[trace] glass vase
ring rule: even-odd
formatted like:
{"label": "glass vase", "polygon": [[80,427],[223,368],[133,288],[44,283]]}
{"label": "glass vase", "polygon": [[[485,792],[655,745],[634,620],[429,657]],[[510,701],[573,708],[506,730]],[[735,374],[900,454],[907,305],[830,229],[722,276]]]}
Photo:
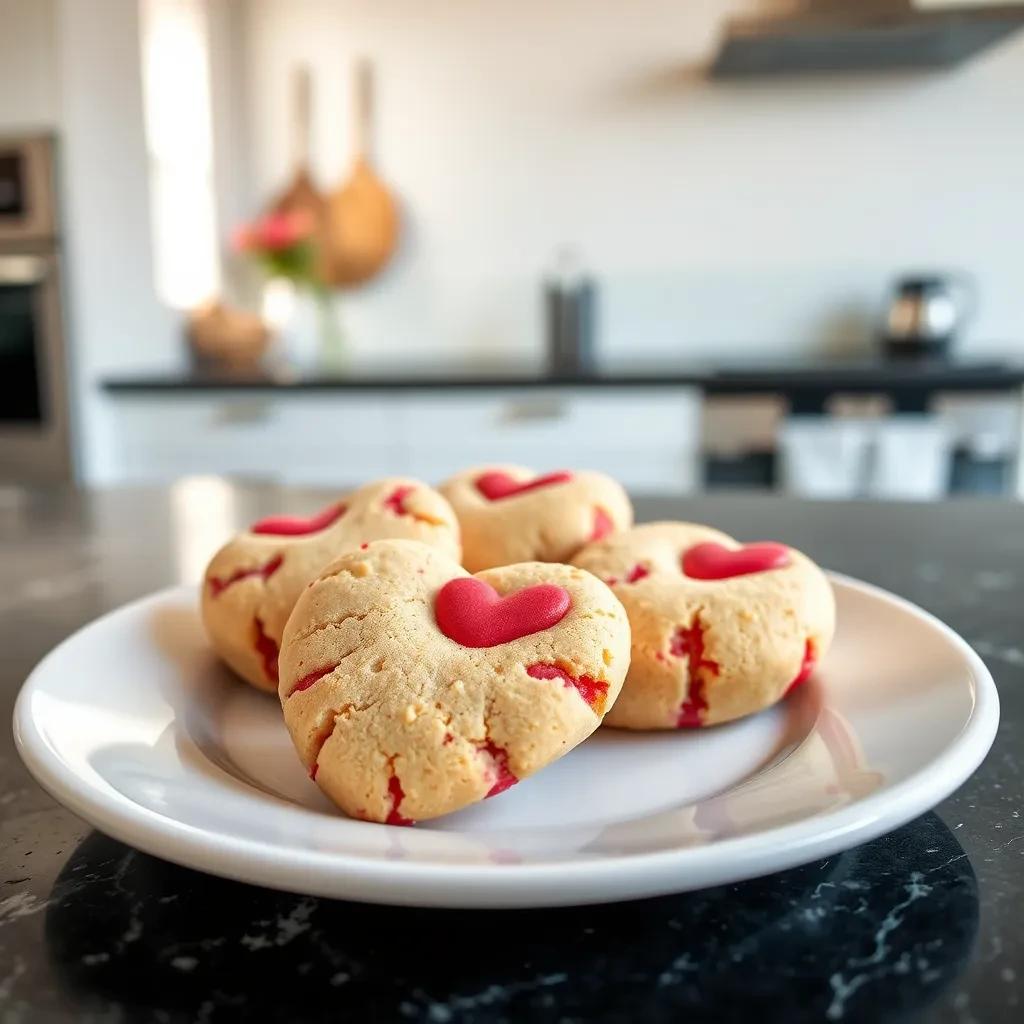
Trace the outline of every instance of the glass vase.
{"label": "glass vase", "polygon": [[345,369],[347,364],[347,356],[344,333],[340,323],[334,295],[328,289],[317,288],[312,292],[316,307],[320,365],[324,370],[336,372]]}

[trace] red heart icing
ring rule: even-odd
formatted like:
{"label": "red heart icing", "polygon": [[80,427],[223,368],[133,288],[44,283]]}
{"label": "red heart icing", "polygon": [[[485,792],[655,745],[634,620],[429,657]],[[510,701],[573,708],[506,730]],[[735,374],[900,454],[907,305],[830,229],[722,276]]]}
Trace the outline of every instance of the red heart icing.
{"label": "red heart icing", "polygon": [[333,505],[307,518],[288,516],[272,516],[259,521],[250,527],[250,532],[263,535],[296,536],[312,534],[325,529],[342,517],[346,510],[346,505]]}
{"label": "red heart icing", "polygon": [[704,580],[718,580],[783,568],[790,564],[790,554],[787,546],[773,542],[762,542],[746,545],[737,549],[730,549],[712,541],[695,545],[685,551],[682,557],[682,571],[687,577]]}
{"label": "red heart icing", "polygon": [[496,646],[552,627],[562,620],[570,609],[571,599],[567,590],[554,584],[537,584],[501,597],[493,587],[481,580],[471,577],[452,579],[439,590],[435,602],[435,615],[438,626],[444,635],[462,646],[476,648]]}
{"label": "red heart icing", "polygon": [[476,487],[483,496],[491,501],[513,496],[551,485],[567,482],[573,478],[569,471],[558,471],[523,482],[516,480],[508,474],[501,471],[490,471],[477,478]]}

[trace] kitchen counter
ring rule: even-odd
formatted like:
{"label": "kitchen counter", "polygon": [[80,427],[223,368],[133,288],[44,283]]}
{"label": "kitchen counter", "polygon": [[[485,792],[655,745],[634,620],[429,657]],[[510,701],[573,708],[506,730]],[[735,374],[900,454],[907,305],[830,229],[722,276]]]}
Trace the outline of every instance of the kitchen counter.
{"label": "kitchen counter", "polygon": [[106,392],[118,395],[254,392],[275,393],[429,390],[504,390],[698,387],[707,395],[781,394],[789,398],[796,412],[817,412],[832,394],[884,393],[890,395],[896,408],[905,411],[922,411],[933,393],[1011,391],[1024,385],[1024,365],[1001,361],[909,360],[901,361],[876,359],[851,362],[809,361],[713,365],[679,363],[604,369],[556,376],[535,367],[489,365],[462,368],[404,367],[399,372],[382,368],[333,374],[320,372],[215,373],[192,370],[136,374],[105,378],[100,384]]}
{"label": "kitchen counter", "polygon": [[[469,1024],[736,1020],[989,1022],[1019,1020],[1024,996],[1024,817],[1024,655],[1019,612],[1024,599],[1024,537],[1018,504],[963,502],[931,506],[852,504],[814,505],[770,497],[729,497],[637,501],[640,519],[683,517],[708,521],[742,537],[772,537],[798,545],[825,565],[875,582],[923,605],[960,631],[989,663],[1000,690],[1003,720],[995,746],[977,774],[937,809],[887,837],[806,867],[740,885],[614,906],[523,912],[456,912],[374,907],[282,894],[213,878],[140,853],[91,829],[39,790],[17,759],[9,732],[0,739],[0,1021],[416,1021]],[[0,489],[0,694],[8,720],[18,687],[34,663],[69,632],[120,603],[179,580],[197,578],[206,557],[230,529],[273,510],[317,508],[324,495],[232,486],[204,479],[166,489],[98,492]],[[103,679],[82,678],[82,687],[103,687]]]}

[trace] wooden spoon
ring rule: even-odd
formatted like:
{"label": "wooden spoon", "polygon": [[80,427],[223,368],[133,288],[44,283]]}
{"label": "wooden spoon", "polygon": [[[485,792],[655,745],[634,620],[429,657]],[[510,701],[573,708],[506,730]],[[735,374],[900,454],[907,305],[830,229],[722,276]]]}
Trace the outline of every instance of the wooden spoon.
{"label": "wooden spoon", "polygon": [[294,170],[290,185],[269,205],[272,211],[303,215],[313,225],[312,236],[317,248],[319,270],[322,279],[328,280],[328,266],[330,258],[327,229],[327,201],[315,184],[310,169],[310,136],[312,89],[310,69],[306,64],[295,68],[292,78],[292,145]]}
{"label": "wooden spoon", "polygon": [[375,173],[370,161],[369,149],[372,114],[372,88],[371,67],[367,61],[359,61],[356,66],[354,82],[354,158],[349,177],[328,196],[327,220],[330,252],[330,280],[337,285],[354,285],[370,279],[386,265],[396,249],[399,230],[399,214],[395,198]]}

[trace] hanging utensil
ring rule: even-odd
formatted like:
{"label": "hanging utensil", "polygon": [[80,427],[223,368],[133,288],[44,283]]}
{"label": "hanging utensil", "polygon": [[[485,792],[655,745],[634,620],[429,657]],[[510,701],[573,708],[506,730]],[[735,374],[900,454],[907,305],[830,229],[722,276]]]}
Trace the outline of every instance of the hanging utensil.
{"label": "hanging utensil", "polygon": [[397,246],[399,227],[399,214],[395,198],[375,173],[370,156],[370,141],[372,117],[372,70],[368,61],[362,60],[356,64],[354,79],[354,159],[348,178],[328,196],[327,209],[330,255],[330,278],[333,283],[344,286],[362,283],[376,275],[390,260]]}
{"label": "hanging utensil", "polygon": [[299,65],[293,71],[291,89],[293,174],[290,184],[271,204],[272,211],[301,216],[310,223],[313,241],[317,245],[318,263],[323,279],[328,277],[329,252],[327,230],[327,205],[325,197],[315,185],[310,168],[310,146],[312,99],[312,83],[309,65]]}

